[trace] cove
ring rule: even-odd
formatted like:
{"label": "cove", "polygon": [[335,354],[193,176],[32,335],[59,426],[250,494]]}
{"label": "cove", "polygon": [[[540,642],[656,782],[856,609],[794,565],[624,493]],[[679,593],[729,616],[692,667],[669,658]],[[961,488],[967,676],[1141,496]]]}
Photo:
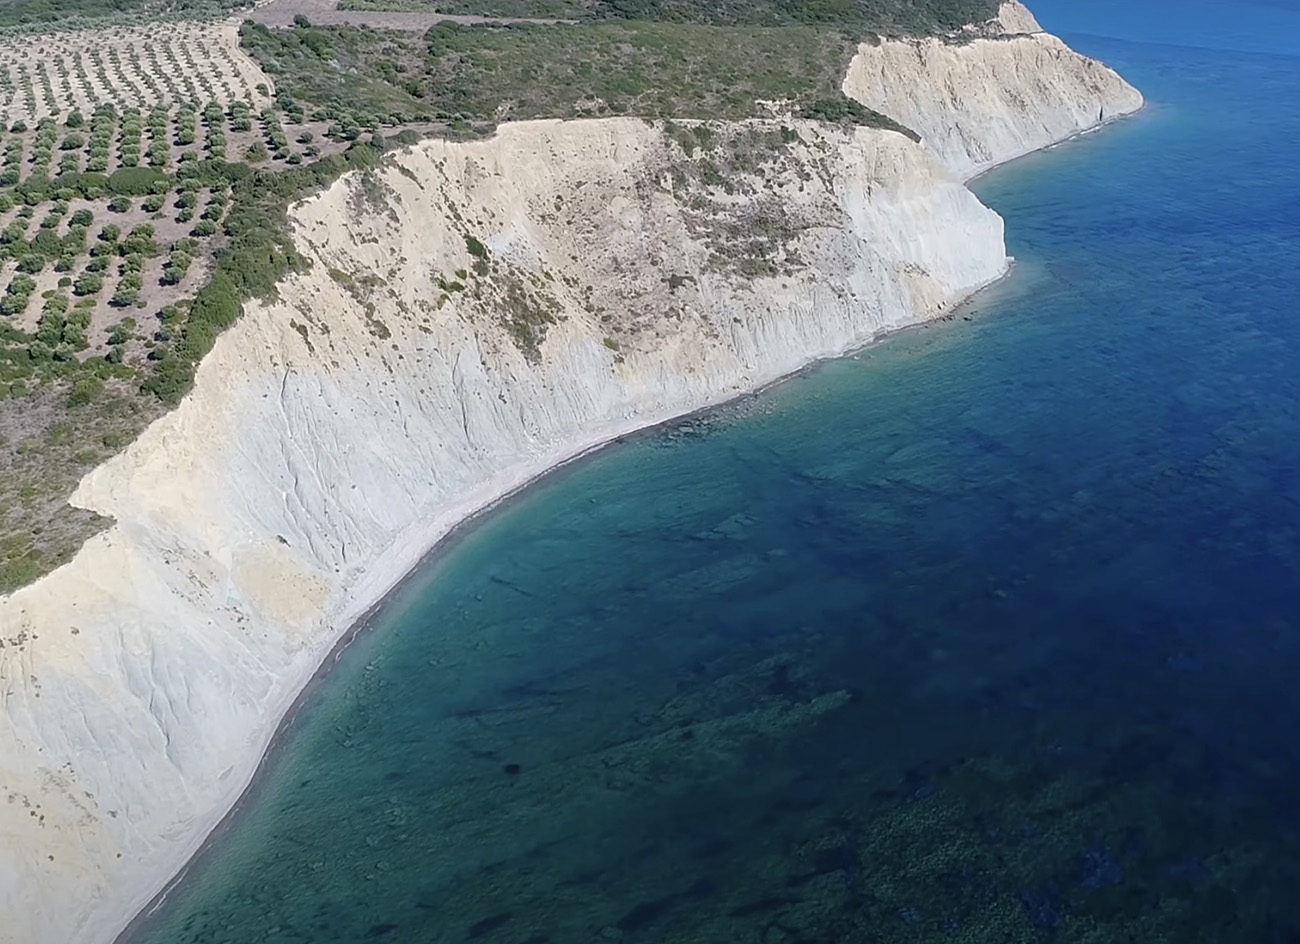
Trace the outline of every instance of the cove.
{"label": "cove", "polygon": [[908,332],[707,416],[644,434],[557,472],[442,547],[395,595],[318,686],[236,817],[133,939],[137,942],[479,941],[490,944],[614,941],[1290,941],[1300,932],[1300,814],[1296,813],[1300,567],[1300,187],[1292,168],[1300,146],[1300,58],[1064,37],[1129,77],[1152,102],[1143,116],[1018,162],[976,182],[979,196],[1005,216],[1016,273],[948,322]]}

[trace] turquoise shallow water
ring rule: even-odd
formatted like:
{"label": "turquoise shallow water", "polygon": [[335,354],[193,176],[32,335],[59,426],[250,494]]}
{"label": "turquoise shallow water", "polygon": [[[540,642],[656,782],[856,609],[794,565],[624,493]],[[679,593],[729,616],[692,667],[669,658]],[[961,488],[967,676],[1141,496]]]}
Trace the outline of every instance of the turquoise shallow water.
{"label": "turquoise shallow water", "polygon": [[1133,79],[1153,102],[1145,115],[1001,170],[975,186],[1006,217],[1016,273],[952,321],[899,336],[703,419],[647,434],[560,471],[459,538],[406,585],[316,691],[240,815],[137,937],[137,944],[288,942],[751,942],[1300,941],[1300,733],[1300,180],[1300,59],[1068,36]]}

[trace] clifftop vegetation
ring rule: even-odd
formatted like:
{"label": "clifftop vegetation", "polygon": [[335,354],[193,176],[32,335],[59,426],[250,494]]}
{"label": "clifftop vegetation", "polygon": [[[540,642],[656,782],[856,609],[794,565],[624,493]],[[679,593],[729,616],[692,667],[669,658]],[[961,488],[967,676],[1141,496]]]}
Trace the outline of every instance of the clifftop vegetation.
{"label": "clifftop vegetation", "polygon": [[[244,21],[238,41],[260,70],[235,50],[231,25],[163,22],[211,18],[250,7],[246,0],[11,0],[0,5],[0,594],[28,583],[69,558],[105,521],[65,504],[79,477],[126,444],[188,391],[197,365],[250,298],[272,296],[279,280],[305,264],[291,242],[286,209],[350,169],[371,167],[386,148],[428,135],[484,135],[505,120],[613,116],[723,120],[784,115],[910,131],[842,95],[841,82],[858,41],[871,34],[946,32],[996,15],[994,0],[439,0],[437,13],[564,19],[562,23],[442,23],[425,0],[274,0],[247,14],[264,20],[277,4],[328,11],[335,25],[313,25],[305,14],[277,15],[289,28]],[[746,258],[768,243],[739,231],[730,245],[714,247],[719,259],[742,273],[771,261]],[[544,326],[515,316],[520,344],[534,358]]]}
{"label": "clifftop vegetation", "polygon": [[[454,131],[485,130],[501,120],[619,115],[730,119],[768,115],[777,102],[796,113],[897,129],[897,125],[846,100],[839,87],[858,41],[880,35],[948,33],[997,16],[999,0],[527,0],[446,0],[435,5],[417,0],[339,0],[338,9],[356,10],[349,25],[315,25],[303,14],[289,30],[246,22],[241,43],[276,80],[280,92],[359,126],[423,119],[446,121]],[[416,32],[420,10],[472,16],[533,18],[533,22],[483,23],[468,26],[444,21]],[[404,29],[375,28],[389,21],[375,10],[412,14]],[[563,20],[548,24],[536,21],[547,16]]]}
{"label": "clifftop vegetation", "polygon": [[994,17],[998,11],[998,0],[444,0],[436,5],[442,13],[507,17],[550,17],[581,20],[637,20],[729,26],[777,26],[810,25],[885,35],[925,35],[953,30]]}
{"label": "clifftop vegetation", "polygon": [[856,45],[844,32],[803,27],[733,27],[645,22],[611,22],[574,25],[518,25],[507,28],[448,24],[432,27],[423,37],[351,27],[306,27],[285,31],[252,24],[243,29],[243,43],[267,72],[275,76],[280,93],[305,102],[321,114],[358,128],[418,119],[444,121],[453,132],[487,131],[501,120],[619,116],[736,119],[767,116],[777,111],[902,130],[897,124],[845,97],[839,87]]}

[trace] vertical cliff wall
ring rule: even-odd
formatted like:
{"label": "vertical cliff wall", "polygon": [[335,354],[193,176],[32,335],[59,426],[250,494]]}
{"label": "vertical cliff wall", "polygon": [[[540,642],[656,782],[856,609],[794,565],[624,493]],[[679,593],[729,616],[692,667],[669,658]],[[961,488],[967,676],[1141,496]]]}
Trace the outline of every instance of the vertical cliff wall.
{"label": "vertical cliff wall", "polygon": [[919,132],[926,147],[954,173],[963,179],[1142,107],[1143,96],[1108,66],[1076,53],[1055,36],[1042,31],[1030,12],[1018,2],[1004,3],[998,20],[970,34],[948,39],[893,40],[861,44],[842,85],[847,95]]}

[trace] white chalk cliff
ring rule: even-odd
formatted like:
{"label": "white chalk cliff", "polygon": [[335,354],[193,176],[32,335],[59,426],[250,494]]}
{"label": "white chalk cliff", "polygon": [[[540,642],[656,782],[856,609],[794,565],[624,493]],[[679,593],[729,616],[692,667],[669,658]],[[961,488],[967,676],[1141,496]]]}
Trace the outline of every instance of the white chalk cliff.
{"label": "white chalk cliff", "polygon": [[1108,66],[1071,50],[1058,38],[1043,31],[1028,9],[1015,1],[1003,4],[997,27],[952,41],[936,38],[861,44],[842,86],[847,95],[920,133],[925,146],[955,174],[963,179],[1143,107],[1143,96]]}
{"label": "white chalk cliff", "polygon": [[[749,391],[816,359],[848,351],[888,329],[934,317],[1005,271],[1002,223],[926,150],[899,133],[774,120],[715,126],[702,149],[690,145],[694,127],[627,120],[506,124],[493,139],[469,143],[428,142],[400,152],[371,174],[353,174],[293,210],[299,247],[315,264],[220,337],[184,403],[84,480],[73,501],[116,519],[65,567],[0,601],[0,943],[106,944],[184,863],[246,785],[280,716],[350,622],[392,585],[449,526],[553,464],[617,434]],[[1102,104],[1111,115],[1139,101],[1049,36],[1039,35],[945,49],[901,42],[862,50],[847,84],[868,103],[917,128],[957,174],[1080,129]],[[879,100],[879,92],[896,54],[912,96]],[[955,68],[946,56],[983,82],[978,97],[949,90]],[[705,156],[724,172],[725,188],[706,169]]]}

